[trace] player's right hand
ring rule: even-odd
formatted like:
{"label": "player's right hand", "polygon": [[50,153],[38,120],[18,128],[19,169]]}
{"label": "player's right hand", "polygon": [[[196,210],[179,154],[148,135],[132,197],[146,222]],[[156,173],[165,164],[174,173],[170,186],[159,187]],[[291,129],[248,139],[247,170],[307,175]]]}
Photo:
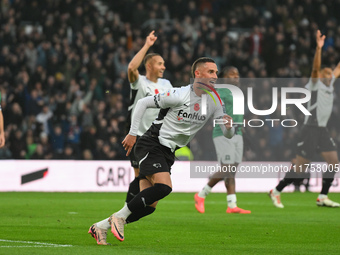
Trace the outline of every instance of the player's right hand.
{"label": "player's right hand", "polygon": [[151,31],[151,33],[147,36],[145,44],[146,44],[150,47],[154,44],[157,39],[158,38],[154,35],[155,31],[153,31],[155,30]]}
{"label": "player's right hand", "polygon": [[126,156],[130,156],[129,155],[136,141],[136,136],[131,136],[133,135],[128,134],[122,142],[124,149],[127,151]]}
{"label": "player's right hand", "polygon": [[316,37],[316,39],[317,47],[321,48],[323,47],[326,36],[325,35],[321,35],[321,34],[320,30],[317,30]]}

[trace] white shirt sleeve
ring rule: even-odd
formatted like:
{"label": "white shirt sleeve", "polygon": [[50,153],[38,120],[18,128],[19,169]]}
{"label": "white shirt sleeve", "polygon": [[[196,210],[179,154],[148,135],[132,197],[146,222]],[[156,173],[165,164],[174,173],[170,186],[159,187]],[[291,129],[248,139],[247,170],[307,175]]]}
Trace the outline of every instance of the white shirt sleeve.
{"label": "white shirt sleeve", "polygon": [[170,89],[164,93],[155,95],[155,102],[158,108],[162,108],[164,109],[168,108],[175,107],[181,104],[182,100],[180,96],[180,92],[174,89]]}
{"label": "white shirt sleeve", "polygon": [[139,83],[140,77],[142,75],[138,75],[137,79],[132,83],[130,83],[130,85],[131,89],[135,90],[139,89],[140,85],[140,81]]}
{"label": "white shirt sleeve", "polygon": [[179,93],[178,92],[177,94],[175,90],[170,90],[162,94],[158,94],[153,96],[149,96],[139,100],[138,101],[135,107],[135,111],[133,117],[131,121],[131,127],[129,133],[131,135],[135,136],[137,135],[140,123],[147,108],[169,108],[174,107],[180,104],[181,100],[180,99]]}
{"label": "white shirt sleeve", "polygon": [[129,133],[130,135],[137,136],[138,131],[140,123],[147,108],[157,108],[157,106],[155,103],[154,96],[149,96],[139,100],[138,101],[135,107],[135,112],[131,121],[131,125]]}
{"label": "white shirt sleeve", "polygon": [[305,88],[311,91],[316,89],[319,79],[320,78],[310,78],[308,83],[306,84]]}

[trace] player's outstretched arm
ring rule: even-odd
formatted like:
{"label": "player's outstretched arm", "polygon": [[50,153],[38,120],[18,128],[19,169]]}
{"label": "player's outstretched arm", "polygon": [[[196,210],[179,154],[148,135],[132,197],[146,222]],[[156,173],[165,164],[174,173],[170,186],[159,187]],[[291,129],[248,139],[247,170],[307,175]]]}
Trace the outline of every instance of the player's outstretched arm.
{"label": "player's outstretched arm", "polygon": [[147,37],[144,45],[141,50],[137,53],[131,61],[128,66],[128,78],[130,83],[131,83],[135,82],[138,78],[139,74],[138,69],[142,62],[146,54],[150,47],[154,44],[157,39],[158,38],[154,35],[155,31],[152,31]]}
{"label": "player's outstretched arm", "polygon": [[323,47],[326,36],[321,34],[320,30],[317,30],[316,37],[316,45],[317,43],[315,54],[313,63],[313,67],[311,77],[315,79],[318,78],[319,78],[319,74],[321,65],[321,55],[322,47]]}

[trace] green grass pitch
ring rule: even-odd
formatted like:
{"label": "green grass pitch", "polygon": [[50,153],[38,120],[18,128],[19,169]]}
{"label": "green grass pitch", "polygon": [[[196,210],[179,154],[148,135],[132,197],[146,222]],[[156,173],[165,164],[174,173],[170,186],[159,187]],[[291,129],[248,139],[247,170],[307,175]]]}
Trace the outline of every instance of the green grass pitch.
{"label": "green grass pitch", "polygon": [[[211,193],[206,200],[206,214],[200,214],[194,209],[193,193],[173,193],[160,202],[155,213],[139,221],[125,226],[125,241],[121,243],[109,232],[108,239],[112,246],[98,246],[93,238],[87,233],[89,228],[93,223],[103,219],[122,207],[125,197],[125,193],[0,193],[0,213],[1,217],[0,246],[0,254],[139,254],[276,254],[340,254],[340,208],[327,208],[315,206],[316,193],[283,193],[281,198],[286,208],[278,209],[273,206],[267,194],[261,193],[238,193],[238,206],[252,210],[250,215],[225,214],[226,202],[225,194],[217,193]],[[330,198],[336,201],[340,201],[340,194],[330,194]]]}

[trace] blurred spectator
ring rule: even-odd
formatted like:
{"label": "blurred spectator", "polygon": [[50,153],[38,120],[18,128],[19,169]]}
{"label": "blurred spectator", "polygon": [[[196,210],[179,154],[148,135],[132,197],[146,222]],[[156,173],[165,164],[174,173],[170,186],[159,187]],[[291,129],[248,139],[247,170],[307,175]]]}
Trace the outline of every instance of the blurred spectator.
{"label": "blurred spectator", "polygon": [[86,126],[84,131],[82,133],[80,138],[81,148],[84,150],[89,150],[93,152],[95,151],[96,146],[97,130],[95,126]]}
{"label": "blurred spectator", "polygon": [[27,147],[25,138],[23,133],[20,129],[16,129],[14,132],[13,130],[9,139],[9,147],[11,151],[12,155],[14,159],[24,159],[26,154]]}
{"label": "blurred spectator", "polygon": [[65,147],[63,154],[61,155],[61,159],[66,160],[72,160],[77,159],[77,158],[74,152],[73,146],[69,144],[68,143]]}
{"label": "blurred spectator", "polygon": [[55,159],[56,158],[60,158],[64,150],[65,138],[65,134],[64,134],[61,126],[58,125],[53,128],[50,129],[52,129],[50,133],[51,140],[51,144],[53,149]]}
{"label": "blurred spectator", "polygon": [[257,57],[258,57],[262,54],[263,42],[263,35],[261,32],[259,27],[258,26],[254,26],[252,33],[249,37],[249,44],[250,42],[249,48],[250,52],[250,56]]}
{"label": "blurred spectator", "polygon": [[87,149],[83,151],[83,155],[82,159],[85,160],[93,160],[93,156],[90,150]]}
{"label": "blurred spectator", "polygon": [[43,130],[46,134],[49,134],[49,130],[48,123],[49,119],[51,118],[53,114],[50,110],[47,104],[42,106],[42,111],[38,114],[36,116],[36,120],[37,122],[42,124]]}
{"label": "blurred spectator", "polygon": [[26,159],[30,159],[35,152],[37,147],[37,145],[35,141],[35,139],[33,135],[33,131],[31,129],[27,131],[26,136],[27,152],[25,156]]}
{"label": "blurred spectator", "polygon": [[80,144],[80,137],[82,129],[79,125],[78,122],[77,116],[75,115],[71,115],[70,118],[68,125],[67,131],[67,142],[75,146],[77,154],[79,149],[78,145]]}
{"label": "blurred spectator", "polygon": [[53,150],[52,146],[49,141],[48,135],[45,133],[43,131],[40,135],[40,145],[42,146],[43,152],[43,158],[46,159],[52,159],[53,157]]}
{"label": "blurred spectator", "polygon": [[35,160],[41,160],[45,159],[45,153],[44,155],[43,145],[39,143],[38,143],[36,147],[36,149],[32,156],[31,155],[30,159]]}

